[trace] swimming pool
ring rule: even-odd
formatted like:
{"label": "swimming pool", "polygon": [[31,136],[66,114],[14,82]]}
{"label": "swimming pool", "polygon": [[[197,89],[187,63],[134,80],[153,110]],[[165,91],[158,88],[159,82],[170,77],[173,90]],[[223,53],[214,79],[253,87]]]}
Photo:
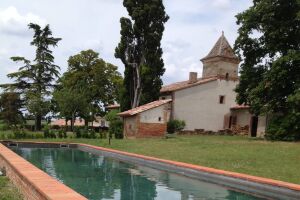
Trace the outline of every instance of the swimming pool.
{"label": "swimming pool", "polygon": [[98,155],[72,148],[38,148],[16,147],[11,147],[12,150],[48,174],[76,191],[91,200],[113,199],[130,200],[146,200],[150,199],[165,200],[169,199],[174,200],[180,199],[184,200],[221,199],[235,200],[239,199],[246,200],[257,200],[262,198],[230,189],[222,186],[201,181],[178,174],[126,162],[108,156]]}

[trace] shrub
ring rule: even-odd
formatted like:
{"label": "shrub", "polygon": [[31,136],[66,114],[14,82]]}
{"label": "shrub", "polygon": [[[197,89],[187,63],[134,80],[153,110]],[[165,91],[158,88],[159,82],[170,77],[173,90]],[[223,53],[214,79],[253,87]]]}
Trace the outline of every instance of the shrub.
{"label": "shrub", "polygon": [[1,124],[0,129],[2,131],[6,131],[10,129],[9,125],[5,124]]}
{"label": "shrub", "polygon": [[113,110],[106,114],[105,118],[108,122],[109,120],[109,137],[112,137],[112,135],[115,135],[115,138],[118,139],[123,139],[123,123],[118,115],[117,115],[119,111],[117,110]]}
{"label": "shrub", "polygon": [[60,126],[58,125],[52,125],[51,128],[57,130],[61,129],[60,128]]}
{"label": "shrub", "polygon": [[80,130],[80,134],[82,138],[89,138],[89,131],[86,127],[81,129]]}
{"label": "shrub", "polygon": [[118,139],[123,139],[123,123],[119,118],[118,120],[114,120],[110,122],[109,130],[109,134],[111,138],[113,134],[114,136],[115,134],[115,138]]}
{"label": "shrub", "polygon": [[266,130],[265,138],[269,140],[293,141],[297,141],[300,140],[300,116],[296,116],[291,114],[287,116],[276,116],[271,119],[268,126]]}
{"label": "shrub", "polygon": [[45,126],[43,130],[44,138],[49,138],[50,136],[50,130],[48,126]]}
{"label": "shrub", "polygon": [[94,129],[90,129],[92,130],[89,130],[89,138],[94,139],[96,138],[96,133]]}
{"label": "shrub", "polygon": [[63,138],[63,132],[64,131],[60,130],[58,132],[58,138]]}
{"label": "shrub", "polygon": [[172,134],[179,131],[183,130],[185,126],[185,121],[179,120],[170,120],[167,124],[167,132],[170,134]]}
{"label": "shrub", "polygon": [[26,132],[22,129],[15,129],[13,132],[13,136],[15,139],[19,139],[26,138]]}
{"label": "shrub", "polygon": [[106,139],[107,137],[107,131],[101,131],[99,137],[100,135],[100,139]]}
{"label": "shrub", "polygon": [[74,127],[74,134],[76,138],[81,138],[81,131],[79,127]]}

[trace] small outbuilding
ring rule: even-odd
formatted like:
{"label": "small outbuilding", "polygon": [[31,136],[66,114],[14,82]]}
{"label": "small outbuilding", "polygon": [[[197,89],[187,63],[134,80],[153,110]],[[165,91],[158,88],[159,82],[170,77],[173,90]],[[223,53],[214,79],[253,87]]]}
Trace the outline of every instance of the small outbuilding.
{"label": "small outbuilding", "polygon": [[264,135],[267,124],[267,117],[262,115],[258,116],[256,116],[250,113],[249,108],[250,110],[250,107],[246,105],[235,105],[230,108],[231,112],[229,117],[226,121],[228,122],[228,125],[227,125],[229,129],[237,131],[239,133],[244,132],[250,136],[251,137],[263,137]]}
{"label": "small outbuilding", "polygon": [[123,132],[125,138],[138,138],[147,137],[162,136],[166,133],[167,129],[167,122],[169,121],[171,109],[171,101],[173,101],[169,99],[167,100],[158,100],[141,106],[118,114],[120,116],[123,118],[124,126]]}

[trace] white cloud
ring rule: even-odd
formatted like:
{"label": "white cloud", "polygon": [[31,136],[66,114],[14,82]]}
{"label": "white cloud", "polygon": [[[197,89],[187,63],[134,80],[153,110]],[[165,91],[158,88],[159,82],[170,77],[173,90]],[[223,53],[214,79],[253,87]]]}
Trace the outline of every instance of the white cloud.
{"label": "white cloud", "polygon": [[24,15],[21,15],[15,7],[11,6],[1,11],[0,12],[0,31],[7,34],[12,35],[26,35],[31,32],[29,32],[27,27],[26,26],[30,23],[36,23],[40,25],[45,25],[47,21],[43,19],[38,16],[31,13],[28,13]]}
{"label": "white cloud", "polygon": [[215,7],[223,9],[225,8],[229,8],[231,3],[231,1],[229,0],[213,0],[212,6],[213,5]]}
{"label": "white cloud", "polygon": [[[91,48],[99,52],[102,58],[118,66],[121,73],[123,73],[124,67],[120,60],[114,57],[114,51],[120,39],[120,25],[119,21],[120,17],[128,15],[122,4],[123,0],[88,0],[68,0],[60,1],[59,6],[52,0],[28,0],[24,1],[16,0],[0,0],[0,7],[0,83],[7,82],[6,73],[15,69],[16,64],[8,59],[12,56],[22,55],[29,59],[34,58],[34,48],[29,45],[32,38],[32,31],[28,30],[27,25],[30,21],[41,24],[49,23],[54,37],[61,37],[62,39],[54,50],[55,62],[61,67],[63,73],[67,68],[67,61],[70,56],[78,53],[82,50]],[[166,25],[162,43],[166,72],[162,78],[165,84],[186,80],[190,71],[197,71],[201,76],[202,68],[201,58],[207,55],[223,30],[231,45],[233,44],[237,36],[237,29],[236,20],[234,16],[238,13],[246,9],[253,3],[249,0],[164,0],[166,11],[170,18]],[[15,35],[24,35],[27,37],[15,37]]]}

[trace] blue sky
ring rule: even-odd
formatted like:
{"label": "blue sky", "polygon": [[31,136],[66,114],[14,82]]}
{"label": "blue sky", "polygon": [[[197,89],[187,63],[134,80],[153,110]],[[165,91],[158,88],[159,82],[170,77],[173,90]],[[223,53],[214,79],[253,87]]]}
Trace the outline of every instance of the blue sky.
{"label": "blue sky", "polygon": [[[24,56],[31,59],[34,57],[34,50],[29,44],[32,39],[32,32],[28,30],[26,25],[31,22],[38,23],[42,25],[49,24],[55,37],[61,37],[62,40],[54,50],[55,61],[61,68],[61,74],[67,69],[67,59],[72,55],[79,53],[81,50],[92,49],[98,52],[103,59],[116,65],[119,67],[119,71],[123,74],[124,67],[120,61],[114,57],[114,50],[118,43],[120,38],[120,26],[119,21],[120,17],[127,15],[126,9],[123,7],[122,0],[62,0],[58,1],[50,0],[28,0],[24,1],[16,0],[0,0],[0,83],[5,83],[11,81],[6,78],[6,74],[17,70],[19,66],[8,59],[12,56]],[[164,0],[166,11],[171,19],[167,22],[162,42],[166,72],[163,77],[164,84],[187,79],[189,71],[195,71],[202,74],[202,64],[199,60],[208,53],[221,34],[222,30],[232,46],[237,36],[236,14],[246,9],[253,4],[250,0]]]}

